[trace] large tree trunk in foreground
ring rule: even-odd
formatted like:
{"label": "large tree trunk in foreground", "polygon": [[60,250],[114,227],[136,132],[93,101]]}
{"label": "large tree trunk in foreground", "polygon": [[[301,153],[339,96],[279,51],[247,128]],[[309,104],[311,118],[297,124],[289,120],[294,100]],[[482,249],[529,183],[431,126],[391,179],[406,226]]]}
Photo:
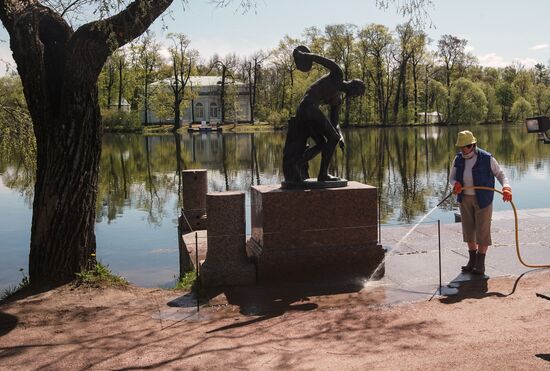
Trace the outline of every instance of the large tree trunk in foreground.
{"label": "large tree trunk in foreground", "polygon": [[62,283],[72,280],[78,272],[95,264],[95,212],[102,129],[97,90],[97,79],[106,59],[114,49],[111,43],[121,46],[143,33],[151,22],[170,4],[172,0],[163,0],[151,3],[147,0],[137,0],[120,13],[108,19],[83,25],[75,33],[58,14],[34,1],[0,0],[0,19],[10,35],[10,45],[23,85],[26,99],[33,123],[37,146],[37,169],[32,219],[29,270],[31,283]]}

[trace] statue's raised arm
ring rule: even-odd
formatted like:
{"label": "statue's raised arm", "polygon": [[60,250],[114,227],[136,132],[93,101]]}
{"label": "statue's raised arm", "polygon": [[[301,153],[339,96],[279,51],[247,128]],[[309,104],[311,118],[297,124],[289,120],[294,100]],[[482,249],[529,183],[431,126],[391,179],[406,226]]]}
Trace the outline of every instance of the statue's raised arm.
{"label": "statue's raised arm", "polygon": [[296,66],[300,71],[305,72],[309,72],[312,67],[312,62],[316,62],[329,70],[331,74],[334,74],[338,76],[343,80],[344,75],[342,70],[338,64],[333,61],[329,59],[314,53],[311,53],[307,47],[300,45],[293,50],[293,56]]}

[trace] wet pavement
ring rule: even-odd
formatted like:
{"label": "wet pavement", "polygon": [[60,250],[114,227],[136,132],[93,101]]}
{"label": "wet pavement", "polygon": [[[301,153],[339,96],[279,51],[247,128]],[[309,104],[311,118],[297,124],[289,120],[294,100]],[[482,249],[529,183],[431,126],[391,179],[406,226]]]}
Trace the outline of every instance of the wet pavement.
{"label": "wet pavement", "polygon": [[[486,260],[486,275],[482,276],[462,273],[460,267],[468,261],[467,245],[462,241],[461,223],[441,224],[439,236],[437,221],[413,225],[383,227],[381,231],[381,244],[388,250],[385,262],[385,276],[380,280],[368,282],[362,279],[332,280],[328,276],[326,281],[275,284],[210,290],[207,311],[202,317],[192,316],[196,309],[196,302],[191,296],[175,297],[170,309],[166,310],[162,317],[173,320],[198,320],[231,313],[268,318],[280,315],[288,311],[306,311],[316,309],[346,307],[355,302],[375,306],[382,306],[426,300],[443,296],[443,300],[461,300],[466,292],[468,297],[479,295],[492,295],[487,290],[487,279],[505,276],[519,277],[510,293],[494,293],[504,297],[513,293],[522,274],[535,274],[540,270],[523,266],[519,261],[516,252],[514,211],[500,211],[493,214],[492,232],[493,244],[489,249]],[[550,209],[529,209],[518,211],[518,231],[520,250],[524,261],[530,264],[550,264]],[[206,231],[198,231],[199,260],[204,260],[206,253]],[[195,234],[189,234],[184,237],[191,255],[195,261]],[[439,284],[439,246],[441,246],[441,288]]]}
{"label": "wet pavement", "polygon": [[[382,228],[381,237],[382,245],[389,250],[386,256],[386,275],[381,281],[388,291],[407,292],[419,299],[437,291],[439,287],[439,243],[437,222],[420,224],[405,240],[399,243],[402,237],[414,226]],[[461,282],[481,281],[502,276],[518,276],[535,270],[521,264],[516,254],[515,221],[513,211],[493,212],[492,231],[493,245],[488,249],[485,276],[479,276],[461,272],[461,266],[466,264],[468,257],[467,246],[462,240],[461,223],[441,224],[440,234],[441,248],[441,278],[444,294],[452,294],[451,288],[459,287]],[[550,209],[528,209],[518,211],[518,239],[521,256],[527,264],[541,265],[550,265]]]}

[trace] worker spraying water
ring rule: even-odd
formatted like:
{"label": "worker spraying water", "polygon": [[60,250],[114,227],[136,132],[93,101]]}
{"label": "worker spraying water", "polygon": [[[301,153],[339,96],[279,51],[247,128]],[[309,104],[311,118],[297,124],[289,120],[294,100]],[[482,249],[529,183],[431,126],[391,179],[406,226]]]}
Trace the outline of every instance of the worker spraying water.
{"label": "worker spraying water", "polygon": [[477,140],[471,131],[466,130],[458,133],[456,145],[460,150],[454,160],[449,180],[460,204],[463,238],[468,247],[469,259],[466,265],[462,267],[462,271],[478,274],[485,274],[485,258],[489,247],[492,243],[491,232],[492,207],[494,192],[495,177],[502,186],[503,201],[508,202],[512,201],[512,191],[507,178],[497,161],[491,154],[477,146]]}

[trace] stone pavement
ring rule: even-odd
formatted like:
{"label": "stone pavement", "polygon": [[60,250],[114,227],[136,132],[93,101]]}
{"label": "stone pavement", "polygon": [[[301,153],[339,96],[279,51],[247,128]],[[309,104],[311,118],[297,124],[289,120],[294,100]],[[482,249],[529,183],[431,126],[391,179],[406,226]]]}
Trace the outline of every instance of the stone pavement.
{"label": "stone pavement", "polygon": [[[438,292],[439,283],[438,230],[437,222],[422,223],[405,239],[401,241],[414,225],[392,227],[388,226],[382,228],[381,235],[382,244],[388,251],[386,255],[386,275],[380,282],[373,282],[372,286],[384,286],[389,302],[396,301],[418,300]],[[486,261],[486,276],[482,277],[461,273],[460,267],[468,261],[467,245],[462,241],[461,223],[441,224],[441,263],[443,294],[452,294],[447,285],[452,287],[463,281],[480,280],[502,276],[519,276],[534,269],[522,265],[517,257],[516,250],[514,214],[510,211],[493,212],[492,232],[493,244],[488,251]],[[520,252],[524,261],[528,264],[541,265],[550,263],[550,209],[527,209],[518,211],[518,224]]]}

